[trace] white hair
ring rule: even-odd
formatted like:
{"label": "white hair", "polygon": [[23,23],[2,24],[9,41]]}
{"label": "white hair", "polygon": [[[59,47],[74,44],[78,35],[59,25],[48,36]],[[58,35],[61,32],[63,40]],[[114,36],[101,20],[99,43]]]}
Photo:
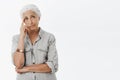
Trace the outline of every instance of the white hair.
{"label": "white hair", "polygon": [[25,5],[21,10],[20,13],[21,19],[23,17],[23,13],[29,10],[33,11],[34,12],[40,17],[41,17],[41,13],[39,9],[36,5],[32,4],[27,4],[29,5]]}

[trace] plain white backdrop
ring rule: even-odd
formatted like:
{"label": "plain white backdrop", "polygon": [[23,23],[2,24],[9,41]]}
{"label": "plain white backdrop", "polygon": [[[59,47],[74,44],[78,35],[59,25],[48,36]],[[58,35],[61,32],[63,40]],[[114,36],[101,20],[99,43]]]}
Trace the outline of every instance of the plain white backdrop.
{"label": "plain white backdrop", "polygon": [[56,74],[58,80],[120,80],[120,1],[118,0],[11,0],[13,1],[7,0],[1,0],[0,5],[0,59],[0,78],[4,80],[16,80],[16,73],[12,64],[11,59],[11,50],[12,36],[19,33],[19,29],[21,24],[21,21],[19,13],[21,8],[25,5],[31,3],[36,4],[40,9],[42,14],[39,26],[40,26],[45,30],[54,34],[56,38],[56,44],[58,52],[59,58],[59,70]]}

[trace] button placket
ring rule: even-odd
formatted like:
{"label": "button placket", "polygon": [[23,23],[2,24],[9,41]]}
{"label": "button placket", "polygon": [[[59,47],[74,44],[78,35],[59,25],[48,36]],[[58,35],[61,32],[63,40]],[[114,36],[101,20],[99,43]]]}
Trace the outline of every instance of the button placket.
{"label": "button placket", "polygon": [[[35,64],[35,57],[33,47],[32,45],[31,51],[32,61],[33,64]],[[33,80],[36,80],[36,75],[34,73],[36,72],[33,72]]]}
{"label": "button placket", "polygon": [[[31,48],[31,56],[32,64],[35,64],[35,57],[34,52],[34,48],[38,40],[42,38],[40,36],[35,42],[33,45],[31,43],[29,39],[29,41]],[[33,80],[36,80],[36,77],[35,72],[31,72],[33,73]]]}
{"label": "button placket", "polygon": [[[35,44],[32,45],[33,44],[29,44],[31,45],[31,55],[32,64],[35,64],[35,59],[34,50],[34,46]],[[32,72],[33,74],[33,76],[34,80],[36,80],[36,75],[34,73],[36,72]]]}
{"label": "button placket", "polygon": [[31,50],[32,58],[32,62],[34,65],[35,61],[35,56],[33,51],[33,47]]}

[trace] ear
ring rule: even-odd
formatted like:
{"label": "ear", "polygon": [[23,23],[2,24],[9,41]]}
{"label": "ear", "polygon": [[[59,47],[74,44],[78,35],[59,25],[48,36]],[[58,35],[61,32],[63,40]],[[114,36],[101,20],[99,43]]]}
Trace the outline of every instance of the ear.
{"label": "ear", "polygon": [[39,19],[40,22],[40,17],[38,17]]}

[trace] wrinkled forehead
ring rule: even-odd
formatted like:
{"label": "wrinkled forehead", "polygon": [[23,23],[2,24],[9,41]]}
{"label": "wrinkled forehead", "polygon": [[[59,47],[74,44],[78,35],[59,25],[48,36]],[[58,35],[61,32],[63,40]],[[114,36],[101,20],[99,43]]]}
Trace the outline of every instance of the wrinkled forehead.
{"label": "wrinkled forehead", "polygon": [[27,11],[26,11],[22,14],[22,18],[34,16],[39,17],[37,14],[38,13],[33,12],[35,11],[29,10]]}
{"label": "wrinkled forehead", "polygon": [[23,15],[27,13],[29,14],[31,10],[31,14],[32,12],[36,14],[40,17],[41,15],[40,11],[36,5],[30,4],[25,6],[21,9],[20,14],[21,18],[23,18]]}

